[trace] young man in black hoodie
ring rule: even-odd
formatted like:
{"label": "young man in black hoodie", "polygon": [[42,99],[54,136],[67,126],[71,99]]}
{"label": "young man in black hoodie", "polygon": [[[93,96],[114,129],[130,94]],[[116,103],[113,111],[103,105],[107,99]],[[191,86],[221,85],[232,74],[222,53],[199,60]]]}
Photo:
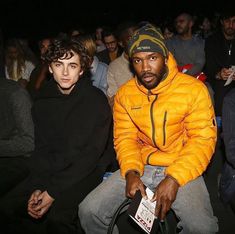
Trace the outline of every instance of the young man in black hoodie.
{"label": "young man in black hoodie", "polygon": [[[103,162],[104,152],[106,148],[111,127],[112,115],[105,95],[98,89],[92,86],[91,82],[85,73],[89,69],[90,59],[81,43],[77,39],[64,37],[54,40],[44,57],[45,61],[49,63],[49,70],[52,74],[54,78],[41,90],[35,101],[32,111],[35,128],[35,150],[32,156],[31,170],[32,170],[31,176],[27,182],[27,190],[28,195],[27,199],[28,203],[26,211],[29,213],[24,216],[24,227],[19,228],[9,231],[11,227],[8,226],[8,233],[48,233],[58,234],[61,233],[79,233],[77,225],[77,206],[89,192],[101,181],[103,172],[99,166],[99,161]],[[16,216],[19,211],[19,206],[7,213],[11,217]]]}

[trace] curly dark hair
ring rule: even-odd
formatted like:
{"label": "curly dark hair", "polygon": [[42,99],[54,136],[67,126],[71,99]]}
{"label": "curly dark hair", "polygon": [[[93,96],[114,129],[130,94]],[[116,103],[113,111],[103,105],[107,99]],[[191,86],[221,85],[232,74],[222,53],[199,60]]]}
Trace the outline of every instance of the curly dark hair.
{"label": "curly dark hair", "polygon": [[74,56],[74,53],[78,54],[80,58],[81,69],[85,72],[90,68],[91,61],[91,57],[88,55],[87,51],[83,45],[78,38],[75,37],[71,37],[67,35],[60,35],[60,36],[54,39],[50,45],[47,51],[43,56],[42,59],[49,64],[53,62],[59,61],[57,60],[60,59],[69,59]]}

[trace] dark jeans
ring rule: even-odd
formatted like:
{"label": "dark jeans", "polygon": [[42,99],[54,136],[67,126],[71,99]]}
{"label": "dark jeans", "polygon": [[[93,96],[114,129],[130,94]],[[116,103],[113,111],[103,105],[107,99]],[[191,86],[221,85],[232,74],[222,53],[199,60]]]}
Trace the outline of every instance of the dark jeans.
{"label": "dark jeans", "polygon": [[230,201],[230,205],[235,215],[235,198],[234,198]]}
{"label": "dark jeans", "polygon": [[0,158],[0,198],[2,197],[28,176],[29,172],[27,165],[28,158]]}
{"label": "dark jeans", "polygon": [[0,200],[0,233],[5,234],[67,234],[74,234],[83,233],[78,218],[78,205],[90,191],[94,189],[101,181],[102,177],[102,173],[97,170],[91,174],[87,177],[81,181],[60,194],[60,195],[53,203],[49,211],[45,215],[42,219],[36,220],[30,217],[27,213],[27,202],[30,196],[31,190],[26,191],[27,181],[25,184],[23,183]]}

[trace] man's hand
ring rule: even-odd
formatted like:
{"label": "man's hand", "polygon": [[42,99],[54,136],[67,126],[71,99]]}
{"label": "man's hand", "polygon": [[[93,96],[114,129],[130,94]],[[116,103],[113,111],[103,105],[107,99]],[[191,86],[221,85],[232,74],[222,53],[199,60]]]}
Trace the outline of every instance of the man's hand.
{"label": "man's hand", "polygon": [[232,72],[232,71],[229,67],[228,69],[226,68],[222,68],[220,72],[219,73],[219,77],[223,80],[227,80],[228,78]]}
{"label": "man's hand", "polygon": [[141,194],[143,198],[147,199],[147,196],[144,185],[140,178],[139,174],[135,171],[129,171],[126,175],[126,196],[132,198],[133,198],[137,190],[140,190]]}
{"label": "man's hand", "polygon": [[166,178],[161,181],[157,187],[154,195],[151,201],[156,201],[157,204],[155,209],[155,213],[158,218],[160,218],[160,220],[164,220],[167,212],[169,211],[173,202],[175,201],[179,186],[179,185],[175,179],[168,176]]}
{"label": "man's hand", "polygon": [[42,217],[48,210],[52,204],[54,200],[47,192],[47,191],[42,192],[39,190],[35,190],[32,194],[28,202],[28,214],[32,217],[36,219],[38,219]]}
{"label": "man's hand", "polygon": [[30,197],[28,201],[28,214],[32,217],[36,219],[39,218],[38,214],[39,213],[34,210],[34,208],[41,202],[38,197],[39,197],[39,196],[42,192],[39,190],[35,190]]}

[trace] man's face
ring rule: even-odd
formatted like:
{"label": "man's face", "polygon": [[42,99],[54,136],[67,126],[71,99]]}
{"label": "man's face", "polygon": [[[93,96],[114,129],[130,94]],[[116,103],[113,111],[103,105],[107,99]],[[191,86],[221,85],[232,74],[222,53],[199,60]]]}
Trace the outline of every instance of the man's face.
{"label": "man's face", "polygon": [[104,41],[105,45],[107,48],[109,52],[115,52],[117,50],[118,44],[117,39],[112,35],[104,37]]}
{"label": "man's face", "polygon": [[192,26],[192,22],[185,14],[181,14],[183,15],[179,15],[176,19],[175,22],[175,26],[176,30],[179,35],[183,35],[187,33],[188,33]]}
{"label": "man's face", "polygon": [[139,53],[135,53],[132,57],[132,62],[138,79],[141,84],[146,88],[150,90],[154,88],[159,84],[163,77],[166,72],[166,66],[165,64],[166,60],[162,54],[155,52],[137,52]]}
{"label": "man's face", "polygon": [[128,47],[128,43],[130,39],[133,35],[136,29],[135,27],[131,27],[129,28],[125,31],[121,37],[120,44],[122,48],[123,48],[126,53],[127,54],[128,54],[127,47]]}
{"label": "man's face", "polygon": [[69,94],[72,90],[82,74],[84,73],[81,69],[80,60],[79,55],[73,52],[74,56],[68,59],[64,59],[62,58],[55,62],[52,62],[50,66],[49,67],[50,72],[53,73],[54,79],[55,80],[60,91],[64,94]]}
{"label": "man's face", "polygon": [[225,35],[226,36],[230,37],[234,37],[235,35],[235,16],[229,18],[222,20],[221,19],[222,28]]}
{"label": "man's face", "polygon": [[48,48],[50,44],[50,40],[48,39],[43,39],[41,43],[40,44],[40,51],[41,55],[45,54],[48,49]]}

